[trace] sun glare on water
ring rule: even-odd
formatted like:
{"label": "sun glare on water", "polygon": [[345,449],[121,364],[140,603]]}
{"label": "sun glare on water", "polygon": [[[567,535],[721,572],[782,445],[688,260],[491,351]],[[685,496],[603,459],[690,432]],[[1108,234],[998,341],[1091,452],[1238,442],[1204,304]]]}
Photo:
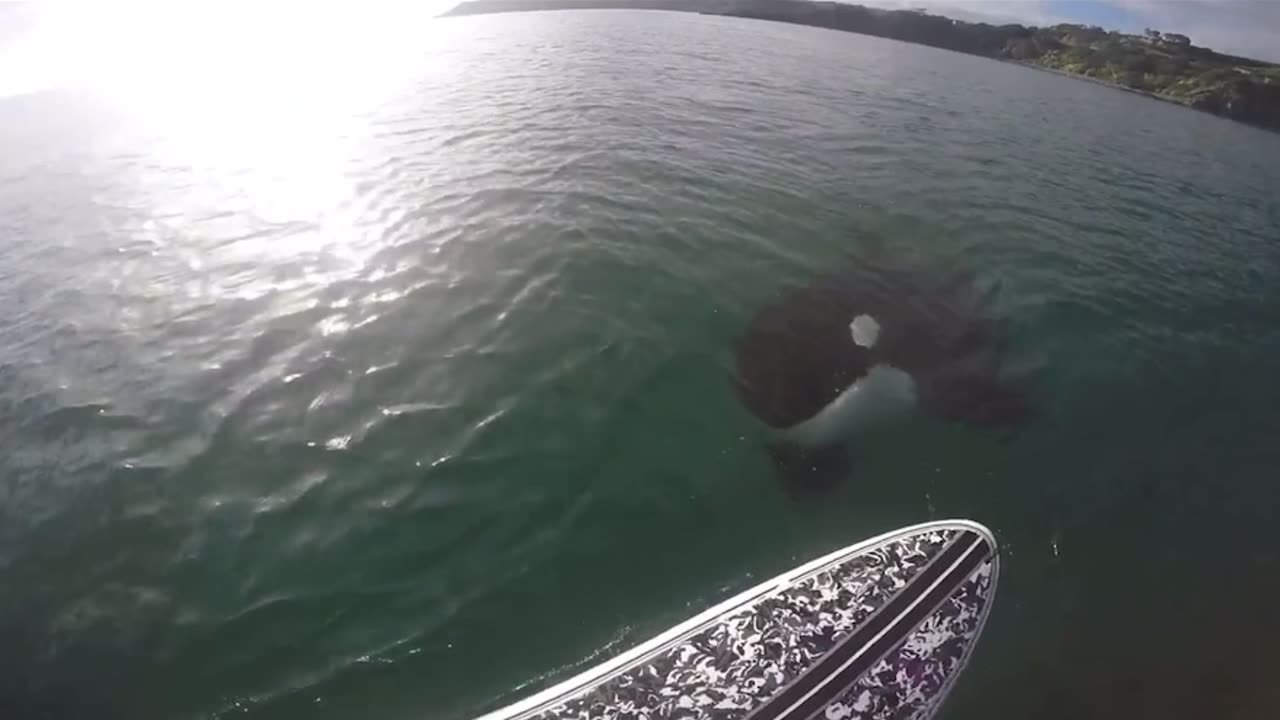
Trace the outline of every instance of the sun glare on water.
{"label": "sun glare on water", "polygon": [[442,3],[341,5],[325,3],[175,3],[157,2],[58,4],[47,10],[35,39],[31,67],[51,82],[94,89],[138,112],[216,128],[220,136],[234,136],[242,126],[253,126],[258,134],[274,126],[295,132],[307,126],[299,121],[358,111],[401,79],[397,72],[412,70],[428,49],[436,26],[430,18],[448,6]]}
{"label": "sun glare on water", "polygon": [[361,247],[360,230],[344,221],[342,206],[356,196],[349,166],[368,154],[369,119],[382,103],[414,88],[413,80],[448,55],[431,51],[447,31],[448,22],[433,19],[454,3],[315,3],[157,2],[80,2],[39,6],[30,30],[0,56],[0,97],[46,90],[82,90],[105,100],[129,132],[145,137],[148,156],[129,176],[156,189],[141,194],[157,203],[149,225],[166,229],[157,236],[181,237],[195,257],[228,252],[225,231],[202,230],[202,217],[230,213],[251,238],[257,227],[283,224],[311,229],[235,244],[234,253],[286,261],[297,252],[320,253],[349,266],[374,248]]}
{"label": "sun glare on water", "polygon": [[374,63],[385,63],[388,55],[413,49],[404,42],[415,37],[419,51],[432,38],[432,17],[449,8],[453,2],[393,3],[309,3],[165,2],[154,0],[115,3],[77,2],[36,6],[32,30],[17,40],[0,88],[29,91],[52,85],[90,86],[114,92],[164,91],[206,97],[233,89],[250,97],[287,88],[294,94],[312,89],[314,83],[341,84]]}

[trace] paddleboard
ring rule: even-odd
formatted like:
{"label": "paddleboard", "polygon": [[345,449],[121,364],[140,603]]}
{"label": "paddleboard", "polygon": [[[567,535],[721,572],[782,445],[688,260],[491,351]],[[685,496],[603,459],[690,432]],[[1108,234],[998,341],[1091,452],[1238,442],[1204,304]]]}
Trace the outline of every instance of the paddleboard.
{"label": "paddleboard", "polygon": [[990,610],[998,574],[997,545],[989,529],[970,521],[950,519],[903,528],[830,553],[747,590],[644,643],[559,684],[484,716],[481,720],[707,719],[712,720],[852,720],[892,718],[926,719],[936,712],[968,660]]}

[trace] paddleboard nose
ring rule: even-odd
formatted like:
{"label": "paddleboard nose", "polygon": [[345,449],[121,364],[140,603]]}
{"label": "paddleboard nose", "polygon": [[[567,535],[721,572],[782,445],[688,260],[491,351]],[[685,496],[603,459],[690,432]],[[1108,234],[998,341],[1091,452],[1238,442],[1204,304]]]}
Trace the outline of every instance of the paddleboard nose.
{"label": "paddleboard nose", "polygon": [[747,590],[660,635],[569,680],[483,718],[487,720],[579,720],[587,718],[734,720],[789,720],[908,717],[923,720],[934,716],[967,662],[991,608],[999,571],[995,538],[983,525],[961,519],[913,525],[830,553]]}

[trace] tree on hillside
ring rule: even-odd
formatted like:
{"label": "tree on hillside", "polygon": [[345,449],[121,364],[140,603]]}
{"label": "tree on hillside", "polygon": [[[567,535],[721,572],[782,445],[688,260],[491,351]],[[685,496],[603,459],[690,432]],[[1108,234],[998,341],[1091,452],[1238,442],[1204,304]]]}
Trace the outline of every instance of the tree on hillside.
{"label": "tree on hillside", "polygon": [[1139,76],[1156,71],[1156,64],[1154,59],[1149,55],[1145,53],[1131,53],[1124,56],[1121,63],[1125,70],[1138,74]]}

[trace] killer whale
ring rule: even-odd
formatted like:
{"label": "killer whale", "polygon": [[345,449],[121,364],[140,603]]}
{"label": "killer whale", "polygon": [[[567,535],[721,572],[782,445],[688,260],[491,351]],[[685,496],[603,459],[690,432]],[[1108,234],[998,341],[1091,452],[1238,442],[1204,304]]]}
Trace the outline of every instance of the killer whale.
{"label": "killer whale", "polygon": [[990,310],[988,298],[966,273],[897,266],[882,262],[861,261],[844,270],[824,275],[762,306],[734,344],[733,384],[744,407],[775,432],[767,449],[785,485],[795,495],[828,488],[851,474],[848,441],[862,427],[915,408],[938,419],[983,428],[1016,428],[1026,423],[1033,413],[1027,391],[1003,377],[1004,354],[1008,341],[1007,323]]}

